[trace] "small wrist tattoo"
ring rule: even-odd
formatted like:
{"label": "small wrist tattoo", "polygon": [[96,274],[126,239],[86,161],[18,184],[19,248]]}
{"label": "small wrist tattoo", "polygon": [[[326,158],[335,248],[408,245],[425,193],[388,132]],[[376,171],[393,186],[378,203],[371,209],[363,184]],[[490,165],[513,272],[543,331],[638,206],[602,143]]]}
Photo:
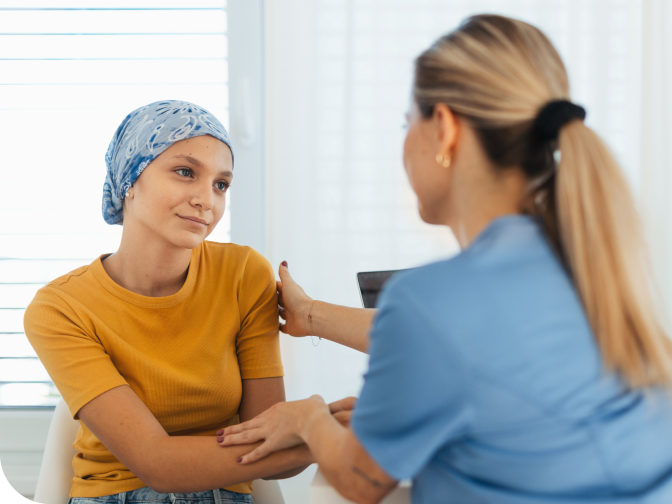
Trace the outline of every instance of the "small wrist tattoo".
{"label": "small wrist tattoo", "polygon": [[383,488],[393,486],[397,483],[390,484],[386,484],[379,481],[369,476],[363,471],[357,467],[353,465],[351,469],[354,473],[362,478],[368,482],[368,483],[377,488]]}

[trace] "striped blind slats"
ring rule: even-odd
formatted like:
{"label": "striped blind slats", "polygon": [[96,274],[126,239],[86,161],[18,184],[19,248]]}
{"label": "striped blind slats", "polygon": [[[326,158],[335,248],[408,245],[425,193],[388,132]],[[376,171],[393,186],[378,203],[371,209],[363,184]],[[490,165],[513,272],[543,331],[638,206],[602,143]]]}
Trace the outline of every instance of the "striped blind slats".
{"label": "striped blind slats", "polygon": [[29,59],[47,59],[51,58],[66,59],[88,58],[93,59],[106,59],[121,58],[125,59],[140,58],[156,60],[171,58],[188,58],[192,56],[214,58],[223,58],[228,53],[224,34],[198,34],[186,36],[162,34],[153,36],[133,35],[120,36],[106,35],[93,36],[89,35],[72,36],[34,35],[29,36],[7,35],[0,37],[0,58]]}
{"label": "striped blind slats", "polygon": [[44,284],[33,284],[11,283],[0,284],[0,306],[10,308],[25,308],[33,298],[37,290]]}
{"label": "striped blind slats", "polygon": [[36,355],[32,347],[29,343],[23,332],[15,334],[4,334],[0,333],[0,358],[6,359],[7,358],[11,358],[22,357],[20,358],[31,357],[35,359]]}
{"label": "striped blind slats", "polygon": [[19,381],[23,382],[32,381],[48,381],[50,378],[43,366],[38,360],[12,359],[4,359],[0,366],[0,381]]}
{"label": "striped blind slats", "polygon": [[[114,252],[119,242],[120,229],[113,228],[110,233],[98,232],[87,233],[82,229],[79,234],[69,233],[50,232],[49,228],[42,226],[40,222],[33,221],[35,232],[30,234],[0,234],[0,249],[3,257],[45,259],[45,248],[49,255],[48,259],[64,259],[79,255],[86,257],[86,263],[90,262],[101,254]],[[77,213],[72,211],[72,215]]]}
{"label": "striped blind slats", "polygon": [[28,260],[22,259],[0,259],[0,279],[4,282],[11,282],[15,283],[28,282],[34,282],[43,284],[56,278],[65,273],[73,270],[81,266],[89,263],[88,259],[65,259],[57,260],[51,259],[47,260],[43,259]]}
{"label": "striped blind slats", "polygon": [[3,0],[0,4],[0,8],[4,10],[47,10],[51,11],[72,10],[155,10],[159,11],[168,10],[188,10],[226,8],[226,0],[194,0],[189,2],[182,0],[74,0],[55,2],[51,0]]}
{"label": "striped blind slats", "polygon": [[[44,60],[0,60],[3,86],[28,84],[44,86],[56,85],[107,85],[130,84],[134,85],[151,84],[193,84],[197,75],[199,84],[211,84],[224,85],[228,78],[223,58],[182,62],[171,60],[151,60],[152,73],[147,71],[148,60],[62,60],[58,61]],[[222,38],[215,36],[204,36],[204,44],[210,43],[209,39]],[[97,41],[92,45],[103,45],[105,41]],[[0,44],[5,40],[0,37]],[[188,69],[183,66],[188,65]]]}
{"label": "striped blind slats", "polygon": [[23,317],[25,309],[4,308],[0,308],[0,328],[2,332],[6,332],[23,333]]}
{"label": "striped blind slats", "polygon": [[[0,34],[88,34],[100,36],[107,34],[125,35],[130,34],[176,34],[223,33],[226,24],[225,19],[226,14],[223,9],[212,8],[207,10],[166,10],[162,11],[148,10],[45,10],[10,10],[0,11]],[[160,16],[160,23],[156,23],[157,16]]]}

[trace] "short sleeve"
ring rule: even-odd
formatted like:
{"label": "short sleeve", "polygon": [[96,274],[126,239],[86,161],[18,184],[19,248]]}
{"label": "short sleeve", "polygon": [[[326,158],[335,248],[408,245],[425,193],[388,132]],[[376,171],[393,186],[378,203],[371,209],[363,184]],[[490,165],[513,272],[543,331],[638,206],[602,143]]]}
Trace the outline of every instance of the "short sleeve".
{"label": "short sleeve", "polygon": [[87,333],[77,314],[58,294],[49,291],[47,287],[39,291],[27,309],[24,316],[24,327],[26,336],[67,405],[73,418],[79,420],[78,411],[94,398],[115,387],[128,384],[119,372],[100,342],[94,336]]}
{"label": "short sleeve", "polygon": [[260,254],[251,248],[242,278],[239,301],[241,328],[236,341],[237,355],[242,379],[252,379],[284,376],[280,352],[279,339],[279,318],[276,280],[270,263]]}
{"label": "short sleeve", "polygon": [[406,292],[398,282],[392,280],[393,286],[381,295],[378,312],[371,335],[369,369],[365,376],[363,388],[353,416],[352,427],[356,436],[365,449],[381,467],[393,477],[400,480],[415,477],[439,449],[464,433],[468,423],[467,386],[467,374],[463,363],[446,336],[449,328],[435,327],[430,314],[420,306],[412,292]]}

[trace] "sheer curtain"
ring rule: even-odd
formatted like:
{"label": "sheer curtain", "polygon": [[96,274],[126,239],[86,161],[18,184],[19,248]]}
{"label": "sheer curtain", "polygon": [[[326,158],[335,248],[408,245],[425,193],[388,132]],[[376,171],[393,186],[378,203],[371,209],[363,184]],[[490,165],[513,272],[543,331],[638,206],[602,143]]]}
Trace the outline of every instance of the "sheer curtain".
{"label": "sheer curtain", "polygon": [[669,31],[669,25],[672,20],[672,5],[667,0],[643,0],[642,47],[642,70],[641,75],[642,89],[641,128],[638,132],[641,138],[640,166],[641,178],[641,206],[651,248],[654,270],[658,286],[662,295],[662,306],[669,328],[672,317],[672,124],[672,100],[670,96],[672,85],[672,35]]}
{"label": "sheer curtain", "polygon": [[[267,256],[276,264],[287,259],[291,272],[312,297],[359,307],[355,275],[357,271],[405,268],[453,255],[459,248],[448,229],[424,225],[417,215],[415,198],[408,184],[401,161],[404,115],[409,101],[413,58],[441,35],[455,28],[468,15],[485,12],[499,13],[526,20],[541,28],[554,42],[568,67],[574,100],[588,108],[588,121],[614,149],[635,192],[640,190],[640,151],[638,131],[640,120],[642,10],[639,0],[508,0],[441,0],[295,0],[269,3],[267,25],[267,163],[270,195]],[[289,397],[301,397],[320,392],[329,400],[358,392],[367,358],[328,342],[283,338]]]}

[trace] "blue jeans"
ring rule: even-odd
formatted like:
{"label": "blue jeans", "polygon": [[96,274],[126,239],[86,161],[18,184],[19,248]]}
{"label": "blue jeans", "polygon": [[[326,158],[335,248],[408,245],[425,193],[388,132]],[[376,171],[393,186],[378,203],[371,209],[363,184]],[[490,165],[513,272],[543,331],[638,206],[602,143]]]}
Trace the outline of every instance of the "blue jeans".
{"label": "blue jeans", "polygon": [[233,492],[223,489],[208,491],[185,493],[159,493],[155,492],[148,487],[144,487],[139,489],[107,496],[95,497],[74,497],[69,499],[68,504],[254,504],[251,494],[245,494]]}

